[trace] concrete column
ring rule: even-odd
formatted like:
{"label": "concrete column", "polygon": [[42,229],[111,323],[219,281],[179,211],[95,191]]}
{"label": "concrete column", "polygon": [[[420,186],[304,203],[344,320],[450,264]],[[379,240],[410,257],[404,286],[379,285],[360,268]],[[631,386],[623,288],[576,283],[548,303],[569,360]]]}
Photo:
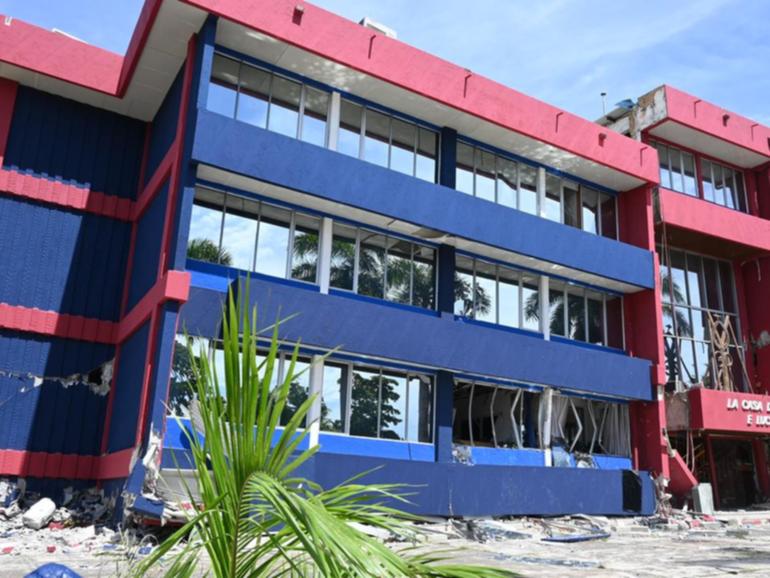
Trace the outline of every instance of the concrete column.
{"label": "concrete column", "polygon": [[457,147],[457,131],[447,127],[442,127],[440,135],[439,174],[438,176],[439,184],[451,188],[455,188],[456,184],[456,169]]}
{"label": "concrete column", "polygon": [[440,245],[438,252],[438,271],[437,294],[437,301],[438,309],[441,314],[453,314],[454,310],[454,286],[455,264],[455,248],[449,245]]}
{"label": "concrete column", "polygon": [[341,101],[341,95],[337,92],[332,92],[329,111],[327,142],[327,148],[337,151],[340,117]]}
{"label": "concrete column", "polygon": [[545,218],[546,216],[546,173],[545,168],[539,167],[537,170],[537,210],[539,216]]}
{"label": "concrete column", "polygon": [[321,227],[319,233],[320,244],[317,275],[321,294],[328,294],[330,285],[330,273],[332,252],[333,236],[333,220],[327,216],[321,219]]}
{"label": "concrete column", "polygon": [[450,372],[439,370],[436,376],[435,432],[434,436],[435,458],[436,462],[447,463],[452,463],[452,425],[453,403],[453,393],[454,381],[453,376]]}
{"label": "concrete column", "polygon": [[320,430],[320,423],[322,402],[323,376],[324,370],[323,357],[318,355],[313,356],[311,365],[309,371],[309,396],[317,395],[307,415],[307,421],[310,425],[308,438],[310,447],[318,445]]}
{"label": "concrete column", "polygon": [[540,319],[540,330],[543,334],[546,340],[550,340],[550,314],[549,291],[549,278],[544,275],[540,277],[539,289],[540,307],[539,315]]}

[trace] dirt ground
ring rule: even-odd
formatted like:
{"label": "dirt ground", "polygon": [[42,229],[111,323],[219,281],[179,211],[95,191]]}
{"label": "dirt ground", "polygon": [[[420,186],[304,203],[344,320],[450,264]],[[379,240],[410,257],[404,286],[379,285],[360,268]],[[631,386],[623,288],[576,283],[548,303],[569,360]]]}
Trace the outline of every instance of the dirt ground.
{"label": "dirt ground", "polygon": [[[421,527],[426,535],[425,547],[433,551],[444,550],[458,561],[477,563],[513,570],[524,576],[677,577],[704,577],[767,572],[770,567],[770,511],[754,512],[716,513],[715,519],[678,516],[666,522],[627,518],[621,519],[591,518],[587,522],[607,533],[610,537],[575,543],[554,543],[543,540],[551,535],[584,534],[587,520],[552,519],[544,520],[526,518],[492,522],[479,521],[471,523],[472,533],[465,523],[436,522]],[[45,530],[32,533],[19,533],[7,530],[0,534],[0,576],[23,576],[46,562],[59,562],[86,577],[123,576],[128,567],[127,557],[141,555],[139,546],[124,548],[117,539],[81,532],[81,536],[68,535],[69,530]]]}

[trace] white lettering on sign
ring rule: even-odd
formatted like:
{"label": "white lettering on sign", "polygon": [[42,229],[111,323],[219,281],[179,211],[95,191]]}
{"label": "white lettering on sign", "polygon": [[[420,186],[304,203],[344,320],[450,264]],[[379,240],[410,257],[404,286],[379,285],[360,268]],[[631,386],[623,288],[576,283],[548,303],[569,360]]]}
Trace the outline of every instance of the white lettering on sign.
{"label": "white lettering on sign", "polygon": [[764,403],[760,400],[731,398],[727,398],[726,407],[727,411],[735,411],[739,409],[745,412],[751,412],[746,415],[746,425],[751,426],[766,427],[770,428],[770,415],[765,415],[770,413],[770,401]]}

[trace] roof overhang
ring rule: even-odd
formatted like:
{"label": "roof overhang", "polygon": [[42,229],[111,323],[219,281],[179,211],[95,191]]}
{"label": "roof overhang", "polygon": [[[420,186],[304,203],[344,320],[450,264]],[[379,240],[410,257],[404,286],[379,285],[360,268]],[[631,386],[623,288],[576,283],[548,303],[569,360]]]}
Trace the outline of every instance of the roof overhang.
{"label": "roof overhang", "polygon": [[149,0],[145,5],[126,58],[66,36],[8,17],[0,25],[0,76],[14,80],[21,84],[145,121],[153,119],[186,57],[188,40],[192,34],[197,33],[206,18],[206,13],[176,0]]}
{"label": "roof overhang", "polygon": [[655,98],[654,92],[663,96],[663,100],[658,96],[656,106],[663,107],[656,113],[658,118],[647,130],[648,134],[694,150],[743,168],[751,168],[762,165],[770,161],[770,128],[678,90],[668,86],[663,86],[650,93]]}

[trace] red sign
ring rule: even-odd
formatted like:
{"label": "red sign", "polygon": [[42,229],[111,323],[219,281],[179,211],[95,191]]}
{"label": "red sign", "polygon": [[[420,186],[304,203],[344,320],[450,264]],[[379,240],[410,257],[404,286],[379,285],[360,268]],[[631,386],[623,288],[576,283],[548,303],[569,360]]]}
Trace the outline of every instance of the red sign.
{"label": "red sign", "polygon": [[690,428],[697,430],[711,430],[759,433],[770,434],[770,396],[719,391],[702,388],[691,389],[688,394],[690,405]]}

